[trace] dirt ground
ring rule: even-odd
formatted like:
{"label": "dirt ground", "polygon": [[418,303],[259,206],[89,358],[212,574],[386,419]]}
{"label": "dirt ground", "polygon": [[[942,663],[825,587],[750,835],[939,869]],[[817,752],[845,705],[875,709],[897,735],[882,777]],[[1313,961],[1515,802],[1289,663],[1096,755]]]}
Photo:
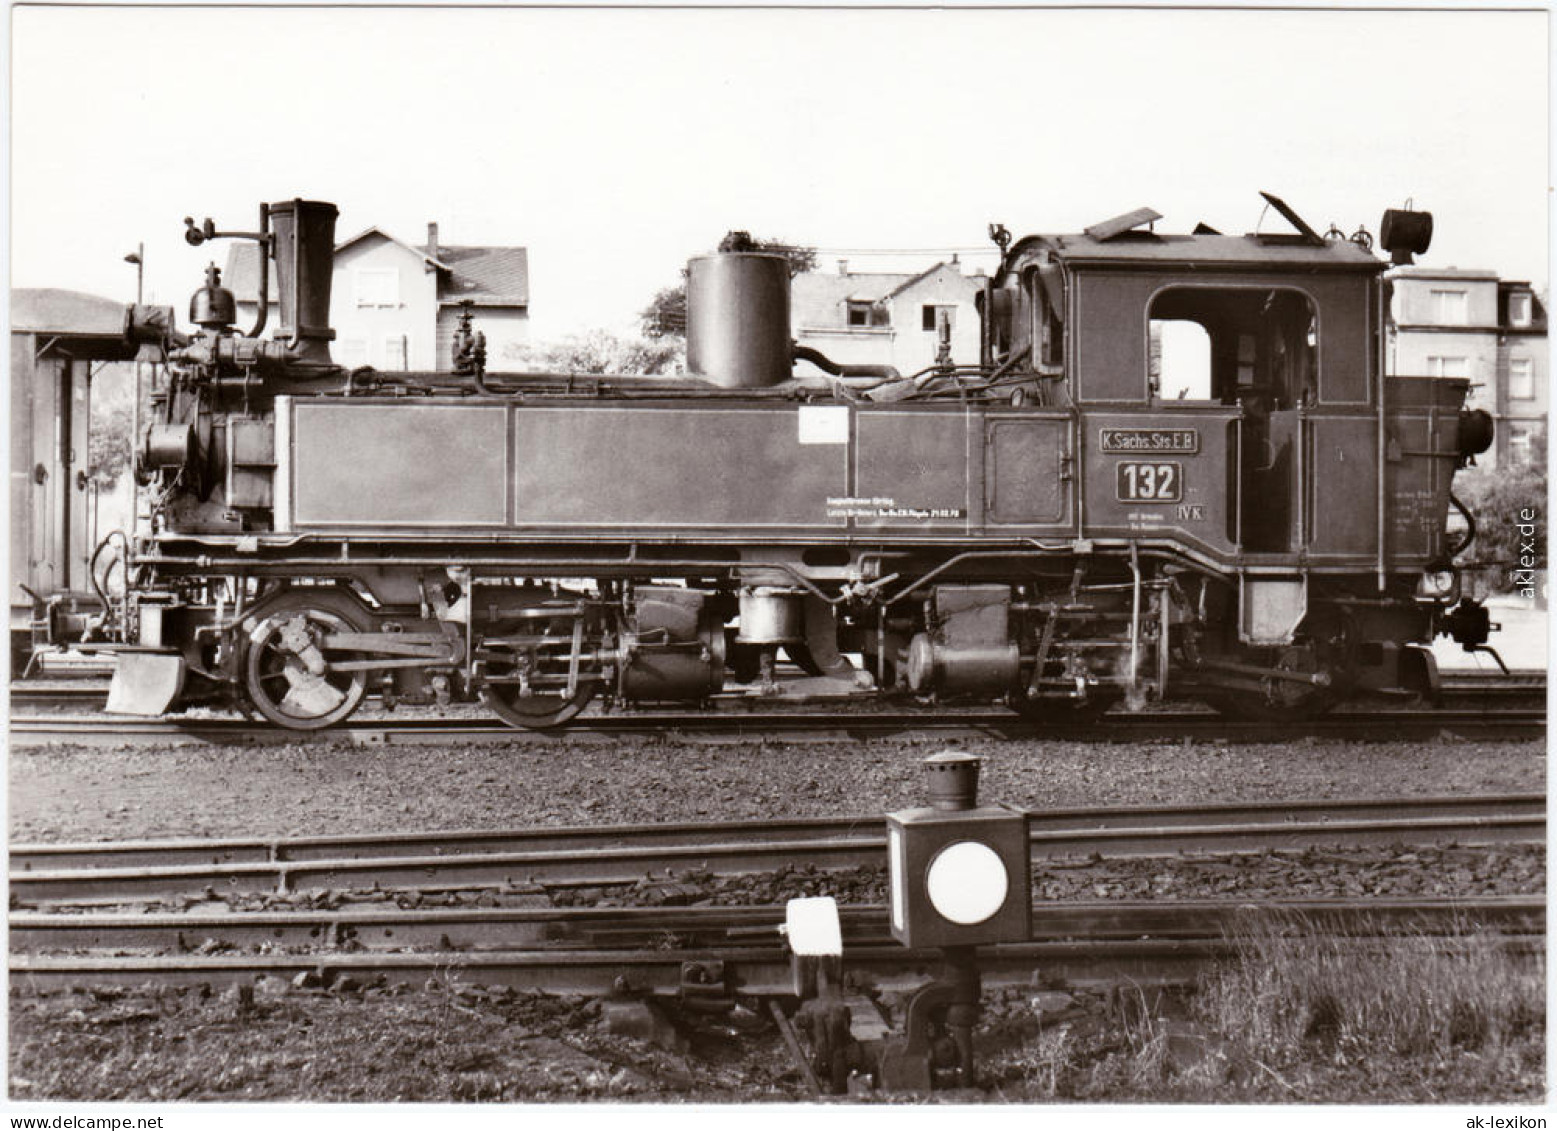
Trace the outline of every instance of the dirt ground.
{"label": "dirt ground", "polygon": [[[10,1095],[16,1100],[164,1101],[766,1103],[816,1100],[773,1026],[753,1009],[710,1018],[667,1013],[652,1040],[612,1033],[600,1002],[535,997],[446,982],[419,990],[340,993],[262,987],[248,1005],[229,992],[117,990],[12,999],[10,1013]],[[1454,1047],[1433,1055],[1356,1057],[1321,1052],[1276,1071],[1195,1021],[1187,1003],[1168,999],[1013,989],[987,992],[977,1042],[978,1086],[934,1093],[934,1100],[956,1103],[1396,1103],[1539,1102],[1544,1084],[1544,1030],[1538,1028],[1494,1050]],[[863,1095],[851,1101],[903,1102],[905,1096]],[[1131,1002],[1145,1003],[1151,1019],[1132,1014]]]}

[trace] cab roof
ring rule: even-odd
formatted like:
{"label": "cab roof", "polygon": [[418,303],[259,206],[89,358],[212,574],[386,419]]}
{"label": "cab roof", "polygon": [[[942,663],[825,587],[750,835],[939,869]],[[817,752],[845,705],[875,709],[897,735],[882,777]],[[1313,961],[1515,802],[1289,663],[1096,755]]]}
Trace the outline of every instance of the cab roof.
{"label": "cab roof", "polygon": [[1076,265],[1093,264],[1104,266],[1151,265],[1201,265],[1283,269],[1383,271],[1387,264],[1351,240],[1326,239],[1316,243],[1303,235],[1243,235],[1201,234],[1179,235],[1132,231],[1101,239],[1085,234],[1028,237],[1013,248],[1013,257],[1026,244],[1050,249],[1057,259]]}

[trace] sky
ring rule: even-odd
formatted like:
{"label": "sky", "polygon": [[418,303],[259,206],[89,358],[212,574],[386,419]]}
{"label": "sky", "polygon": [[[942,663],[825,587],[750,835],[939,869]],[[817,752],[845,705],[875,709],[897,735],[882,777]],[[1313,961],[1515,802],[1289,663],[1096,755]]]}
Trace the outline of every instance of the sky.
{"label": "sky", "polygon": [[[1164,214],[1159,230],[1188,231],[1200,220],[1224,231],[1285,230],[1257,193],[1281,195],[1316,228],[1376,229],[1383,210],[1412,200],[1437,218],[1427,264],[1484,267],[1543,286],[1548,278],[1548,16],[1543,12],[1068,10],[541,10],[86,8],[11,8],[10,257],[12,286],[56,286],[133,299],[136,272],[122,257],[145,242],[147,300],[176,305],[182,319],[205,262],[227,253],[184,244],[182,217],[213,217],[220,228],[253,229],[261,200],[319,198],[339,204],[341,237],[372,225],[417,244],[435,219],[444,244],[526,245],[530,250],[532,336],[542,341],[594,327],[629,332],[656,290],[676,282],[681,265],[736,228],[819,247],[828,270],[845,257],[855,269],[921,269],[959,249],[988,249],[987,224],[998,220],[1016,234],[1071,231],[1145,205]],[[928,249],[908,258],[864,254],[869,249]],[[994,263],[983,250],[961,254],[970,267]]]}

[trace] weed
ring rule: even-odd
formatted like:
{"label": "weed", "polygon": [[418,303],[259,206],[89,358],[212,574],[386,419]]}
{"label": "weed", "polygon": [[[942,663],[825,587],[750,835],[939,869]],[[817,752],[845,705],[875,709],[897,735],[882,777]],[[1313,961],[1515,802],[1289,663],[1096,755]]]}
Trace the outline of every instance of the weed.
{"label": "weed", "polygon": [[1351,1065],[1382,1054],[1439,1061],[1468,1052],[1485,1064],[1500,1063],[1527,1043],[1544,1041],[1544,964],[1540,956],[1515,953],[1509,940],[1481,932],[1446,938],[1381,928],[1369,938],[1348,937],[1307,924],[1307,929],[1260,929],[1237,938],[1238,959],[1206,980],[1196,998],[1199,1021],[1266,1064],[1291,1064],[1314,1058]]}

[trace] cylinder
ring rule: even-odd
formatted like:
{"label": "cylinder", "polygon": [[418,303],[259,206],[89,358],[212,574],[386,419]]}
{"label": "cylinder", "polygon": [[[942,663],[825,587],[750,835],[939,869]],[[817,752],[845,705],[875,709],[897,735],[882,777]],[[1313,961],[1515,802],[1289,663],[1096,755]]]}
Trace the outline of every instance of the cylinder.
{"label": "cylinder", "polygon": [[724,674],[722,659],[707,648],[700,651],[690,650],[658,649],[641,651],[633,655],[623,672],[621,687],[623,697],[631,701],[670,701],[697,700],[716,694],[722,689]]}
{"label": "cylinder", "polygon": [[934,692],[948,694],[1001,694],[1013,687],[1019,675],[1020,653],[1016,643],[965,644],[953,645],[936,642],[923,632],[910,641],[906,674],[910,689],[916,693]]}
{"label": "cylinder", "polygon": [[696,376],[725,388],[758,388],[777,385],[791,378],[789,266],[785,256],[731,251],[690,260],[687,293],[687,334],[688,368]]}
{"label": "cylinder", "polygon": [[735,641],[744,644],[773,645],[802,642],[804,638],[804,604],[802,594],[790,591],[758,588],[742,592],[739,601],[739,632]]}
{"label": "cylinder", "polygon": [[632,650],[623,663],[620,688],[623,698],[633,701],[666,701],[703,699],[718,693],[723,687],[725,672],[725,645],[723,625],[708,609],[697,613],[692,638],[679,640],[672,634],[673,643],[640,645]]}
{"label": "cylinder", "polygon": [[280,314],[279,337],[288,338],[301,347],[302,360],[330,362],[328,342],[336,336],[328,324],[333,271],[334,233],[338,209],[330,202],[291,200],[269,205]]}
{"label": "cylinder", "polygon": [[142,468],[148,471],[177,471],[194,466],[197,450],[196,436],[192,424],[179,424],[152,423],[146,432],[142,457]]}
{"label": "cylinder", "polygon": [[636,590],[632,634],[638,641],[618,662],[622,665],[620,689],[623,698],[636,701],[661,701],[699,699],[718,693],[724,683],[725,641],[722,619],[705,606],[702,592],[672,587],[642,587]]}

